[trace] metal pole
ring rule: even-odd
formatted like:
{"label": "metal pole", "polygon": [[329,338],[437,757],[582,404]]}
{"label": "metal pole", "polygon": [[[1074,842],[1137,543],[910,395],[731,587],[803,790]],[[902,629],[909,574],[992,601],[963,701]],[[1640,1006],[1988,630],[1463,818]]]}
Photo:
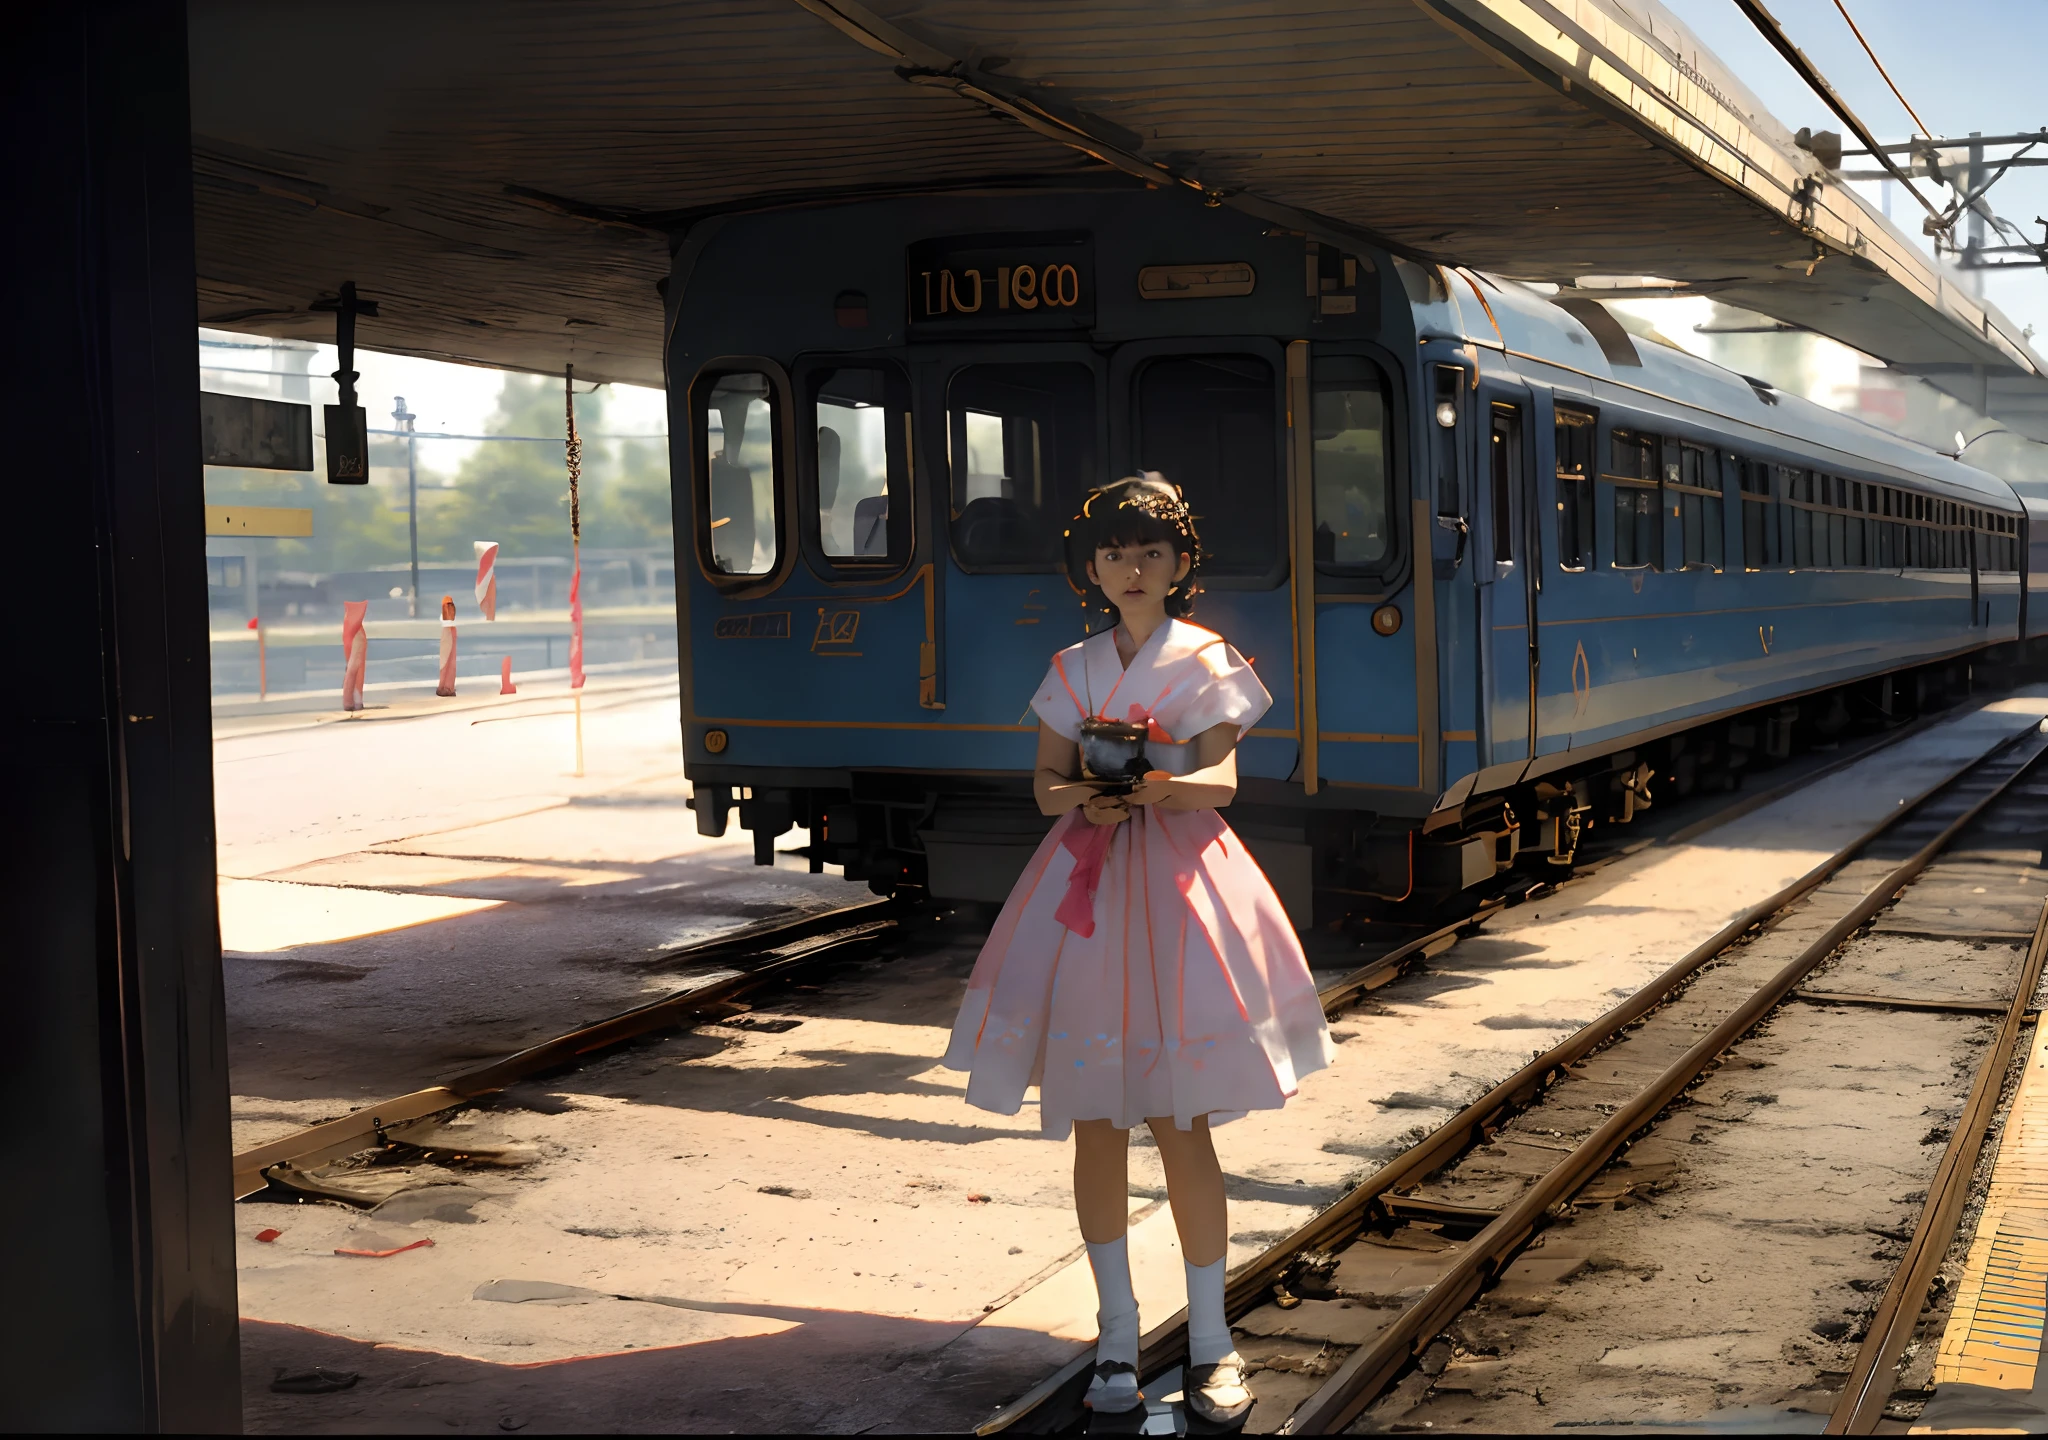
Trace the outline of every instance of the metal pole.
{"label": "metal pole", "polygon": [[573,363],[565,367],[565,455],[569,484],[570,518],[572,536],[571,681],[575,721],[575,777],[585,775],[583,718],[581,699],[582,628],[580,606],[580,498],[579,491],[581,446],[575,422],[573,380]]}
{"label": "metal pole", "polygon": [[419,576],[417,505],[417,478],[415,426],[416,416],[407,410],[404,397],[396,397],[392,419],[403,427],[407,435],[408,515],[410,546],[410,587],[408,595],[408,618],[418,618]]}
{"label": "metal pole", "polygon": [[[1985,227],[1983,215],[1976,204],[1972,204],[1968,216],[1967,241],[1963,263],[1966,270],[1975,271],[1983,264],[1981,253],[1985,237]],[[1975,193],[1984,180],[1984,147],[1981,141],[1981,132],[1971,132],[1967,176],[1962,194],[1966,197]],[[1976,274],[1970,287],[1972,293],[1980,297],[1984,294],[1983,276]]]}

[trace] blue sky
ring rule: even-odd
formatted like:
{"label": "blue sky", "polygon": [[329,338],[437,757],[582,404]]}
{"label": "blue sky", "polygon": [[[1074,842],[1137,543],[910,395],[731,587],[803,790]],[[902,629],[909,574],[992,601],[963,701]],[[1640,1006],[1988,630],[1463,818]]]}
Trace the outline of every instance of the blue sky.
{"label": "blue sky", "polygon": [[[1843,0],[1903,94],[1926,123],[1947,136],[2031,132],[2048,125],[2048,81],[2042,70],[2048,55],[2048,0]],[[1662,0],[1789,128],[1844,129],[1766,42],[1732,0]],[[1914,124],[1874,69],[1832,0],[1769,0],[1768,8],[1864,122],[1887,144],[1904,139]],[[2019,324],[2034,326],[2036,352],[2048,352],[2048,275],[2037,269],[1986,276],[1988,297]],[[1996,212],[2041,238],[2035,216],[2048,214],[2048,167],[2010,171],[1989,195]],[[1909,233],[1918,234],[1918,207],[1905,195],[1896,195],[1892,215]],[[2034,154],[2048,158],[2048,143]]]}

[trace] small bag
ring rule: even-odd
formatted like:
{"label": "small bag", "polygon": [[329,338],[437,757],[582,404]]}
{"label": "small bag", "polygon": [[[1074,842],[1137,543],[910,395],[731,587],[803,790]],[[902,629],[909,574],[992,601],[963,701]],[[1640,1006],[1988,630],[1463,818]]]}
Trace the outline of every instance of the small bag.
{"label": "small bag", "polygon": [[1149,731],[1145,725],[1090,717],[1082,720],[1080,746],[1084,778],[1112,782],[1106,793],[1126,793],[1153,768],[1144,751]]}

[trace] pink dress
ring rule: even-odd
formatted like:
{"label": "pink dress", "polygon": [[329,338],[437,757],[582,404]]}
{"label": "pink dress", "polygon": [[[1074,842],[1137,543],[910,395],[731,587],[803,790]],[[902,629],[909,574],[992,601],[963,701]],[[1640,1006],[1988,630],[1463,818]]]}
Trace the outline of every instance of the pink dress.
{"label": "pink dress", "polygon": [[[1255,1109],[1277,1109],[1296,1092],[1298,1078],[1330,1064],[1332,1049],[1311,975],[1291,924],[1265,876],[1216,810],[1174,811],[1139,805],[1125,824],[1098,828],[1077,809],[1060,818],[1030,860],[977,959],[944,1063],[969,1072],[968,1103],[997,1113],[1016,1114],[1030,1085],[1039,1086],[1041,1129],[1063,1138],[1077,1119],[1107,1119],[1122,1127],[1169,1115],[1184,1130],[1200,1115],[1219,1123]],[[1084,715],[1151,724],[1146,753],[1155,768],[1182,775],[1195,769],[1192,738],[1226,721],[1247,733],[1272,701],[1248,664],[1218,635],[1186,622],[1169,620],[1150,637],[1125,671],[1108,630],[1057,654],[1031,706],[1050,729],[1078,741]]]}

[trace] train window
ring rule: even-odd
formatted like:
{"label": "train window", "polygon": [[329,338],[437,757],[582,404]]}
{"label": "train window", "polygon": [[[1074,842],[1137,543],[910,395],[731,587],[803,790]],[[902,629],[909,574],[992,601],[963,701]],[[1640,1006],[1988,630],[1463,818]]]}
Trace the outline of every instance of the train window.
{"label": "train window", "polygon": [[1049,571],[1061,568],[1063,523],[1078,509],[1096,469],[1096,382],[1090,367],[1072,362],[969,365],[955,373],[948,387],[948,460],[951,477],[951,527],[954,556],[969,571]]}
{"label": "train window", "polygon": [[[1779,465],[1776,469],[1780,492],[1784,499],[1785,543],[1787,563],[1794,569],[1812,568],[1823,561],[1816,561],[1814,526],[1815,513],[1811,507],[1816,493],[1815,478],[1811,471]],[[1825,545],[1825,525],[1823,520],[1822,531],[1823,550]]]}
{"label": "train window", "polygon": [[1713,452],[1692,444],[1682,444],[1679,454],[1677,484],[1668,487],[1673,493],[1676,508],[1680,513],[1682,537],[1682,568],[1721,570],[1724,565],[1724,505],[1717,459]]}
{"label": "train window", "polygon": [[1319,569],[1331,573],[1358,573],[1382,566],[1391,549],[1387,414],[1384,382],[1377,368],[1362,358],[1338,357],[1319,360],[1314,369],[1312,399],[1314,514],[1314,557]]}
{"label": "train window", "polygon": [[1248,579],[1276,577],[1283,573],[1281,540],[1280,433],[1274,370],[1266,360],[1246,354],[1160,358],[1145,365],[1136,379],[1136,461],[1181,486],[1203,529],[1206,576]]}
{"label": "train window", "polygon": [[704,376],[697,384],[703,402],[695,406],[695,456],[704,487],[697,500],[700,557],[711,573],[737,577],[770,575],[779,561],[778,488],[777,484],[779,403],[771,379],[760,372],[740,371]]}
{"label": "train window", "polygon": [[1595,415],[1560,407],[1555,410],[1555,470],[1558,499],[1559,565],[1567,571],[1584,571],[1595,567],[1595,516],[1592,489],[1597,431]]}
{"label": "train window", "polygon": [[1612,486],[1614,529],[1614,567],[1618,569],[1663,569],[1662,516],[1658,480],[1658,438],[1617,430],[1611,433],[1611,469],[1603,478]]}
{"label": "train window", "polygon": [[1743,562],[1745,569],[1754,571],[1783,564],[1777,510],[1773,502],[1771,481],[1772,469],[1766,462],[1737,458],[1735,462],[1742,510]]}
{"label": "train window", "polygon": [[910,535],[906,458],[909,414],[907,385],[895,369],[861,365],[814,372],[806,386],[815,411],[815,489],[809,497],[818,548],[829,562],[840,564],[903,562],[907,557]]}
{"label": "train window", "polygon": [[1520,412],[1515,406],[1495,404],[1491,412],[1489,456],[1490,497],[1494,560],[1501,565],[1512,565],[1515,559],[1513,497],[1518,477],[1522,474],[1520,447]]}
{"label": "train window", "polygon": [[[1997,520],[1956,503],[1886,487],[1881,498],[1883,519],[1878,522],[1876,563],[1887,568],[1966,569],[1972,564],[1972,533]],[[1980,568],[1990,568],[1983,558],[2000,553],[1977,541]],[[2017,566],[2017,548],[2014,540],[2012,565]]]}
{"label": "train window", "polygon": [[1816,514],[1816,564],[1838,569],[1848,564],[1847,517],[1837,508],[1845,503],[1846,483],[1838,476],[1818,476],[1821,506],[1828,507],[1825,514]]}

